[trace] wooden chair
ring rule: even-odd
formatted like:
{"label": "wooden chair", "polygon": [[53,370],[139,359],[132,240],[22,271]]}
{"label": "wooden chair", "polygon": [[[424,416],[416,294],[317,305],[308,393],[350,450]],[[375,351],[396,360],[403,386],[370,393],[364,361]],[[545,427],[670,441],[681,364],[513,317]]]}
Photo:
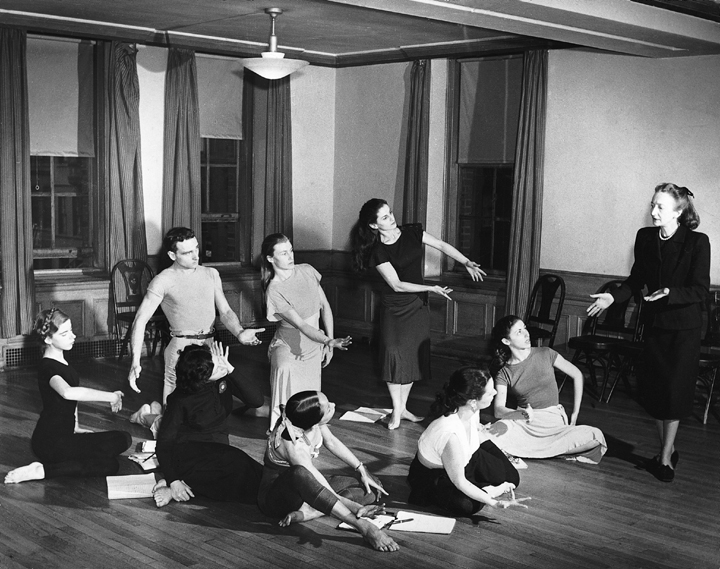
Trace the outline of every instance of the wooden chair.
{"label": "wooden chair", "polygon": [[700,368],[698,380],[698,385],[706,390],[706,398],[703,415],[703,424],[706,424],[713,397],[714,386],[720,364],[720,319],[720,291],[713,291],[707,298],[707,314],[708,320],[706,332],[701,344],[701,352],[699,362]]}
{"label": "wooden chair", "polygon": [[[570,338],[567,346],[575,351],[571,363],[586,365],[593,383],[591,387],[596,397],[601,399],[613,365],[617,365],[617,352],[614,348],[625,342],[630,342],[637,337],[639,322],[638,317],[627,319],[627,310],[630,303],[630,298],[624,302],[615,302],[598,316],[590,317],[585,322],[582,335]],[[624,280],[613,280],[604,284],[598,292],[603,293],[610,292],[620,287]],[[599,366],[602,372],[602,382],[598,383],[596,370]],[[641,297],[635,297],[636,306],[641,306]],[[598,392],[598,385],[602,385],[602,390]],[[565,384],[563,379],[559,389]]]}
{"label": "wooden chair", "polygon": [[[134,318],[147,290],[147,286],[154,276],[152,269],[144,261],[136,259],[126,259],[118,262],[112,269],[110,283],[114,315],[114,326],[116,339],[121,342],[118,359],[122,358],[129,344]],[[152,343],[152,349],[150,353],[154,355],[158,343],[161,343],[161,351],[167,343],[168,333],[168,323],[162,311],[159,307],[156,312],[150,319],[146,327],[146,335]]]}
{"label": "wooden chair", "polygon": [[552,274],[544,274],[538,278],[531,292],[526,312],[523,320],[530,335],[532,346],[538,346],[547,340],[547,347],[553,348],[558,326],[561,317],[565,296],[565,282],[560,276]]}

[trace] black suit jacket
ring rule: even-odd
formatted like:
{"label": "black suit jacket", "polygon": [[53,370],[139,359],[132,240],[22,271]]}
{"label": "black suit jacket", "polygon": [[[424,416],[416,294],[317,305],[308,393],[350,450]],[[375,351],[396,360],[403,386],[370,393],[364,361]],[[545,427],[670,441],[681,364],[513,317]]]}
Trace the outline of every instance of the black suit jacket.
{"label": "black suit jacket", "polygon": [[657,227],[648,227],[640,229],[636,236],[634,251],[634,263],[630,275],[621,286],[612,294],[616,301],[624,301],[635,291],[640,291],[646,286],[648,295],[666,286],[670,290],[669,295],[657,301],[645,303],[644,309],[648,324],[659,328],[680,330],[694,328],[702,326],[702,310],[710,287],[710,244],[707,235],[693,231],[681,225],[671,240],[665,244],[661,258],[659,234]]}

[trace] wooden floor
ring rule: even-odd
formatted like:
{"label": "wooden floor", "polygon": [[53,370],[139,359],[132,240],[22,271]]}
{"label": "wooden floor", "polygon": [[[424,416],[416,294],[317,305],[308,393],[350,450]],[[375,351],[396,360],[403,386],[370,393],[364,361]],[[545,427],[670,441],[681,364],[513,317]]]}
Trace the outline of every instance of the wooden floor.
{"label": "wooden floor", "polygon": [[[389,567],[540,568],[720,568],[720,424],[716,410],[704,427],[696,416],[682,423],[677,446],[681,455],[676,478],[672,484],[661,483],[637,465],[656,453],[654,425],[631,398],[619,389],[609,406],[586,396],[580,421],[603,428],[609,443],[609,452],[599,466],[581,465],[560,460],[528,461],[530,467],[522,472],[518,496],[532,496],[528,509],[486,510],[480,520],[459,519],[451,536],[390,532],[402,549],[392,554],[376,553],[363,544],[359,535],[338,530],[330,517],[283,529],[253,507],[198,500],[157,509],[151,499],[107,501],[105,479],[61,479],[0,486],[0,568],[54,568],[222,567],[361,568]],[[339,407],[331,428],[381,478],[391,494],[388,507],[407,509],[408,491],[404,481],[422,426],[403,423],[398,431],[388,431],[383,425],[351,423],[336,420],[344,410],[358,406],[389,407],[387,389],[374,377],[369,347],[354,344],[349,352],[338,353],[323,377],[324,390]],[[144,361],[143,393],[135,394],[125,384],[128,360],[93,360],[77,364],[84,386],[126,390],[125,409],[114,417],[103,404],[80,404],[80,424],[99,430],[118,428],[130,430],[136,443],[147,438],[148,431],[127,421],[130,414],[142,403],[159,398],[161,359]],[[0,472],[33,461],[29,441],[40,407],[34,369],[0,372]],[[267,419],[233,416],[230,420],[232,442],[260,461]],[[436,390],[457,365],[456,360],[434,357],[434,382],[414,387],[409,408],[424,415]],[[268,374],[265,348],[234,347],[232,353],[239,373],[266,386]],[[325,471],[341,468],[326,450],[319,457]],[[123,457],[121,473],[141,473],[138,466]],[[561,397],[567,405],[571,389],[566,388]]]}

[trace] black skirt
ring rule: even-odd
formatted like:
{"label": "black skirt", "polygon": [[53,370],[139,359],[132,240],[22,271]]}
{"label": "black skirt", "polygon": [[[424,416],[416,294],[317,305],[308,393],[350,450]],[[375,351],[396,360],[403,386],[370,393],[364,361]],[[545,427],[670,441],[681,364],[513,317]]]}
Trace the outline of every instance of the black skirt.
{"label": "black skirt", "polygon": [[693,410],[695,387],[698,375],[701,337],[701,328],[682,330],[667,330],[652,328],[646,334],[643,364],[638,373],[638,383],[641,404],[652,417],[658,420],[678,420],[690,416]]}
{"label": "black skirt", "polygon": [[401,302],[384,298],[380,348],[381,377],[384,382],[399,384],[408,384],[423,379],[430,379],[430,317],[428,305],[417,295],[405,295]]}

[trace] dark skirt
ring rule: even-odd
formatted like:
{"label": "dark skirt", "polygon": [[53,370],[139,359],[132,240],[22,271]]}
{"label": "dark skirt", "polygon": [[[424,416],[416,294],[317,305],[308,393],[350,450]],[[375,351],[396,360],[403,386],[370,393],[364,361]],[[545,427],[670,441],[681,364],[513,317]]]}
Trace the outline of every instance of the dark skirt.
{"label": "dark skirt", "polygon": [[[407,480],[411,490],[408,500],[409,503],[420,506],[434,505],[450,512],[455,516],[471,516],[483,508],[485,504],[469,498],[454,486],[444,468],[431,469],[422,464],[416,455],[410,467]],[[489,485],[496,486],[508,481],[518,487],[520,481],[519,474],[501,450],[491,441],[484,441],[465,467],[465,477],[479,489]]]}
{"label": "dark skirt", "polygon": [[430,378],[430,317],[428,305],[417,295],[408,295],[409,302],[401,303],[383,302],[383,309],[380,349],[381,375],[382,380],[389,383],[406,384]]}
{"label": "dark skirt", "polygon": [[641,404],[652,417],[658,420],[678,420],[690,416],[693,411],[694,395],[699,369],[699,361],[701,337],[701,328],[682,330],[665,330],[653,328],[646,333],[644,357],[638,376],[638,384]]}

